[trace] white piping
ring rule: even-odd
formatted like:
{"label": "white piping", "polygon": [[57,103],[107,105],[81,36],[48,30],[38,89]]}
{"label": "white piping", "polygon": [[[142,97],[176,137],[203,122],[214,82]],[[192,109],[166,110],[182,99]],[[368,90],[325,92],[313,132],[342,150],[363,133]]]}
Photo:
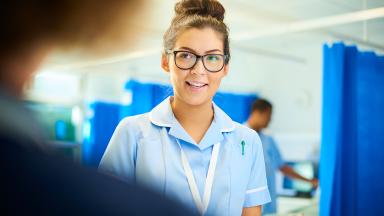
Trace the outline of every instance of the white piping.
{"label": "white piping", "polygon": [[255,193],[266,189],[269,187],[266,186],[262,186],[264,187],[254,188],[256,189],[247,190],[246,193],[247,194]]}

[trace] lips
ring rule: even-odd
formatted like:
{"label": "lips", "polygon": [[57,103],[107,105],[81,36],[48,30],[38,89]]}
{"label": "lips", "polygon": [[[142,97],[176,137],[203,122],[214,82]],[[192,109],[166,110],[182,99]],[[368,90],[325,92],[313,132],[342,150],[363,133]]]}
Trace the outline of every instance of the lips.
{"label": "lips", "polygon": [[186,81],[187,85],[188,85],[194,88],[201,88],[207,86],[208,86],[208,84],[203,82],[195,81]]}

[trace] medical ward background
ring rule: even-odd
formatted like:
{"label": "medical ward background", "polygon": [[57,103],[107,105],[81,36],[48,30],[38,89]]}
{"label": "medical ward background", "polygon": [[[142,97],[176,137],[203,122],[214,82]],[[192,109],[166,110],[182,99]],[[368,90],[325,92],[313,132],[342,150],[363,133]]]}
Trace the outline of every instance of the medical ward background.
{"label": "medical ward background", "polygon": [[[384,162],[384,113],[384,0],[273,0],[269,1],[251,0],[221,0],[226,9],[225,19],[230,29],[231,58],[229,75],[224,78],[214,101],[236,121],[242,123],[247,119],[252,101],[260,97],[270,100],[274,106],[273,118],[268,130],[274,137],[285,161],[293,166],[300,173],[308,178],[319,177],[320,187],[315,190],[308,184],[292,181],[278,174],[278,215],[384,215],[384,185],[382,181],[384,174],[382,166]],[[116,53],[93,57],[87,57],[76,51],[69,52],[61,51],[51,56],[26,89],[25,104],[36,112],[50,139],[50,144],[75,161],[89,167],[96,168],[118,122],[124,117],[147,112],[165,98],[172,94],[168,75],[162,71],[160,64],[162,37],[173,15],[174,0],[152,0],[151,13],[145,13],[135,27],[137,34],[128,40],[134,40],[129,49]],[[157,20],[148,23],[142,20]]]}

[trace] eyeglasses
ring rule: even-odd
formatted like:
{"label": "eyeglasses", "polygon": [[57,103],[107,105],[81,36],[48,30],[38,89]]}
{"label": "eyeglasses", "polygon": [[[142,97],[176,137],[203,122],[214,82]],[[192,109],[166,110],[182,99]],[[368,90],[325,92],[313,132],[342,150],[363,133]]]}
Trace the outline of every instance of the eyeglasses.
{"label": "eyeglasses", "polygon": [[185,51],[175,51],[169,50],[168,49],[167,54],[174,54],[174,58],[175,64],[179,69],[186,70],[193,68],[197,63],[199,59],[202,59],[202,62],[205,69],[210,72],[214,73],[218,72],[222,70],[228,57],[227,55],[219,54],[214,54],[198,55],[191,52]]}

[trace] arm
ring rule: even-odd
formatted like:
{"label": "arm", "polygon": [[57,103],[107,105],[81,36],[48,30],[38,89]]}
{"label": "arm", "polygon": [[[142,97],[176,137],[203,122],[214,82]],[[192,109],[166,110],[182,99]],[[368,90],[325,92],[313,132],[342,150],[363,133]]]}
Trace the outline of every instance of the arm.
{"label": "arm", "polygon": [[293,179],[296,179],[311,183],[315,189],[318,185],[318,179],[310,179],[306,178],[298,173],[291,167],[285,164],[278,148],[273,138],[271,136],[270,145],[270,149],[273,153],[273,158],[279,169],[284,175],[289,177]]}
{"label": "arm", "polygon": [[261,210],[263,205],[270,202],[271,198],[269,192],[266,178],[264,156],[262,147],[261,142],[257,134],[254,134],[253,138],[252,147],[252,165],[251,172],[247,188],[245,192],[245,198],[242,211],[242,216],[261,216]]}
{"label": "arm", "polygon": [[315,179],[310,179],[306,178],[298,173],[291,167],[287,165],[284,165],[279,168],[282,173],[286,176],[291,177],[289,178],[301,180],[312,184],[314,188],[317,188],[318,184],[318,179],[314,178]]}
{"label": "arm", "polygon": [[260,206],[255,206],[253,207],[243,208],[242,212],[242,216],[261,216],[261,211],[262,207]]}

